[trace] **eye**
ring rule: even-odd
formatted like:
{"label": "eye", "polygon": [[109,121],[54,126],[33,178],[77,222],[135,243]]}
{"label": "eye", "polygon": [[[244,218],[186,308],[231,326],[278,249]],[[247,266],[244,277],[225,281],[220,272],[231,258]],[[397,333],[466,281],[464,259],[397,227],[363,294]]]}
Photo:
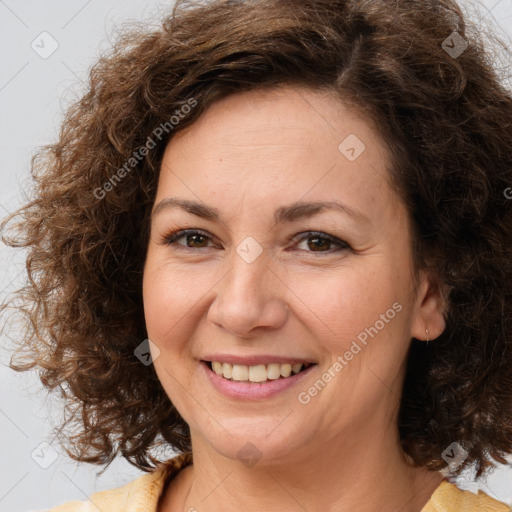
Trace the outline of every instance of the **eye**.
{"label": "eye", "polygon": [[[308,252],[327,253],[339,252],[345,250],[351,250],[350,245],[343,241],[337,238],[322,232],[307,232],[292,236],[288,241],[297,240],[301,243],[306,242],[307,249],[300,249]],[[187,229],[189,230],[180,230],[171,232],[164,236],[161,243],[167,245],[181,246],[184,249],[200,249],[209,247],[207,243],[212,241],[211,237],[208,233],[201,230]],[[333,245],[338,247],[333,250],[331,248]],[[185,243],[180,243],[179,240],[185,240]]]}
{"label": "eye", "polygon": [[[346,250],[351,250],[350,245],[343,241],[326,233],[316,232],[305,232],[291,238],[296,239],[301,243],[306,240],[307,248],[311,250],[307,252],[314,252],[331,253]],[[328,249],[333,245],[337,246],[337,249],[333,250]]]}
{"label": "eye", "polygon": [[[185,248],[204,248],[208,247],[207,242],[211,241],[211,237],[205,232],[198,230],[180,230],[169,233],[163,237],[162,243],[168,245],[179,245]],[[185,244],[180,243],[178,242],[183,239],[185,240]]]}

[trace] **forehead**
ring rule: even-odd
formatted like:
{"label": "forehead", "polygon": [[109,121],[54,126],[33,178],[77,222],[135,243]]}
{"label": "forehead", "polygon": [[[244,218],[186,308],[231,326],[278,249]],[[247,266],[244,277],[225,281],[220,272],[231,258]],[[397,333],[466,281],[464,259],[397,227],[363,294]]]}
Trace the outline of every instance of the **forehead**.
{"label": "forehead", "polygon": [[242,196],[254,206],[260,204],[294,202],[302,198],[309,200],[340,200],[356,209],[372,210],[376,216],[391,199],[396,200],[389,184],[389,158],[387,150],[370,122],[355,110],[349,108],[331,94],[324,92],[287,86],[234,94],[214,103],[192,124],[174,136],[167,146],[162,165],[157,200],[171,194],[212,202],[224,200],[237,202]]}
{"label": "forehead", "polygon": [[170,146],[184,145],[192,139],[196,144],[199,140],[206,146],[211,146],[235,148],[240,146],[247,148],[250,143],[265,145],[287,144],[314,147],[320,145],[333,144],[336,150],[339,143],[349,135],[358,135],[366,145],[378,146],[381,150],[385,150],[371,119],[360,110],[336,97],[334,92],[309,89],[303,87],[282,85],[277,87],[254,90],[230,95],[212,104],[194,123],[178,133],[170,142]]}

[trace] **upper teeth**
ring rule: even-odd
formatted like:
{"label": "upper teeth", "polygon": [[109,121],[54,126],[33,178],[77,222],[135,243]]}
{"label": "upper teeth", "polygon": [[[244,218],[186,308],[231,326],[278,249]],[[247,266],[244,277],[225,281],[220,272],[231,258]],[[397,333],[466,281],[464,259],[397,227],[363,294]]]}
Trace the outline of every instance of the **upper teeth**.
{"label": "upper teeth", "polygon": [[296,374],[301,371],[304,363],[292,364],[284,364],[274,363],[266,365],[259,365],[251,366],[223,363],[216,361],[212,361],[212,368],[215,373],[225,378],[237,381],[263,382],[268,379],[271,380],[279,379],[281,377],[288,377],[292,374]]}

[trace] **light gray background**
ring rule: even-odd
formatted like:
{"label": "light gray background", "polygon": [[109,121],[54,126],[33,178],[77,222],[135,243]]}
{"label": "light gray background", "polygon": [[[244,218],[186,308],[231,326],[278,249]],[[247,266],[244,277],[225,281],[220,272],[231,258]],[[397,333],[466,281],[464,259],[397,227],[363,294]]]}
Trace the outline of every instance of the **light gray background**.
{"label": "light gray background", "polygon": [[[88,69],[112,38],[113,28],[121,23],[142,20],[157,24],[161,14],[172,7],[173,1],[97,0],[44,0],[0,0],[0,112],[0,180],[0,218],[23,202],[23,192],[31,187],[25,182],[29,176],[30,159],[38,147],[56,140],[63,111],[83,90]],[[0,512],[20,512],[51,507],[72,500],[84,500],[94,492],[123,485],[144,474],[123,460],[116,460],[99,479],[95,473],[100,467],[85,464],[79,465],[61,452],[58,443],[53,440],[51,419],[61,417],[61,403],[47,398],[34,372],[18,374],[8,368],[9,345],[4,336],[0,344]],[[471,12],[473,17],[493,26],[510,46],[512,34],[512,0],[474,0]],[[0,300],[19,285],[23,269],[23,255],[0,244]],[[474,484],[466,477],[461,486],[475,490],[479,487],[490,495],[512,505],[512,469],[500,468],[487,481]],[[43,58],[30,47],[34,40],[40,54],[51,49],[52,40],[41,32],[48,32],[59,47],[48,58]],[[51,443],[51,448],[44,449],[44,442]],[[50,466],[44,470],[39,464]]]}

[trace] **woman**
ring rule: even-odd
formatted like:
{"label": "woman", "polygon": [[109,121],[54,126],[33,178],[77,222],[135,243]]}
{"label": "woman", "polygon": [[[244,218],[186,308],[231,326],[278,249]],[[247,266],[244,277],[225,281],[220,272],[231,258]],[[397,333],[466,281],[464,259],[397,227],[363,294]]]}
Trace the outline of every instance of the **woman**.
{"label": "woman", "polygon": [[[36,197],[20,213],[16,236],[7,243],[28,247],[30,286],[19,294],[31,329],[23,342],[24,364],[12,364],[18,370],[40,366],[43,385],[66,393],[69,408],[81,414],[65,422],[82,430],[68,439],[69,453],[77,460],[108,465],[118,453],[148,474],[120,489],[97,493],[88,501],[63,504],[52,511],[220,511],[507,511],[508,507],[485,494],[460,491],[450,478],[473,464],[481,477],[512,452],[512,258],[512,205],[505,192],[512,183],[512,102],[479,42],[468,31],[458,7],[450,1],[241,0],[178,4],[159,32],[128,34],[92,69],[89,92],[68,112],[59,141],[35,159]],[[179,456],[161,461],[152,449],[173,447]]]}

